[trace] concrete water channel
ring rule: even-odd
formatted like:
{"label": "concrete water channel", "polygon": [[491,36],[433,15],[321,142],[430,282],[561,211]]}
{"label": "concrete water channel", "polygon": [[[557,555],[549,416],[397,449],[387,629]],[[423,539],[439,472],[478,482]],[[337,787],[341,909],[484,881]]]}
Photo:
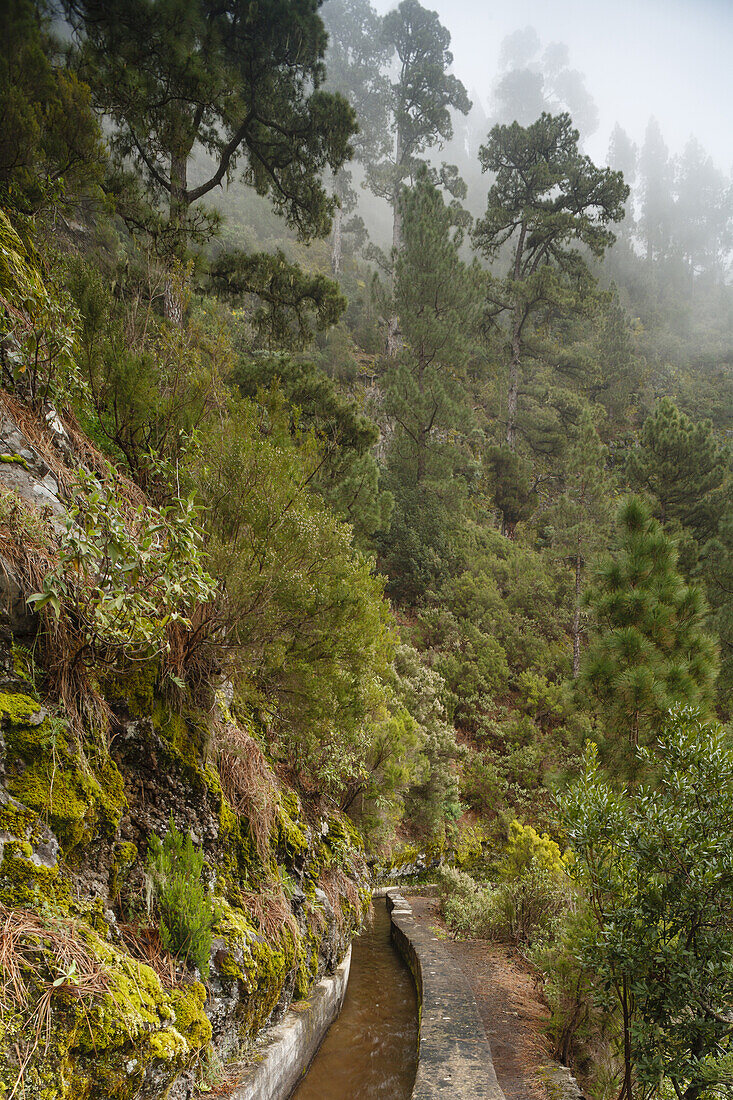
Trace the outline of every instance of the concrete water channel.
{"label": "concrete water channel", "polygon": [[[409,901],[393,888],[374,899],[372,922],[356,940],[334,974],[321,980],[304,1003],[271,1030],[232,1096],[232,1100],[437,1100],[506,1100],[494,1071],[491,1050],[470,985],[445,950],[441,932],[416,916]],[[582,1100],[577,1084],[567,1100]]]}
{"label": "concrete water channel", "polygon": [[418,1002],[411,972],[390,940],[390,920],[383,898],[374,898],[371,924],[352,944],[351,972],[343,1007],[340,1014],[329,1030],[305,1077],[293,1094],[292,1100],[406,1100],[411,1097],[417,1068],[418,1027]]}

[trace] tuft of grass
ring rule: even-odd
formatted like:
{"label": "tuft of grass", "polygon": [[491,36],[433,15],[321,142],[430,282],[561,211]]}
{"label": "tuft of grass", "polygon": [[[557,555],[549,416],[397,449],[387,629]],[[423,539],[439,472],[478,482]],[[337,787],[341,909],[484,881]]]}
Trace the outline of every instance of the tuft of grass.
{"label": "tuft of grass", "polygon": [[[12,1100],[23,1086],[25,1071],[34,1053],[42,1043],[46,1052],[51,1042],[52,1008],[54,997],[62,994],[79,1000],[85,1016],[93,998],[109,993],[109,976],[100,963],[87,948],[76,921],[69,919],[42,917],[28,910],[7,908],[0,903],[0,1013],[21,1012],[28,1018],[28,1042],[24,1055],[19,1058],[19,1073],[8,1099]],[[90,1037],[94,1033],[87,1017]]]}
{"label": "tuft of grass", "polygon": [[270,853],[270,839],[274,828],[279,795],[278,783],[257,741],[244,730],[231,721],[214,727],[213,750],[223,790],[235,813],[247,819],[257,853],[264,866],[268,865]]}

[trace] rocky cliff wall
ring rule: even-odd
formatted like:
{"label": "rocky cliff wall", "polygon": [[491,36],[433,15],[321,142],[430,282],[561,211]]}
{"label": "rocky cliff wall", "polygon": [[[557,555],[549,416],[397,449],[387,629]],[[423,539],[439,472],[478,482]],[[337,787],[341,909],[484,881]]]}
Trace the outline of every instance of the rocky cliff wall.
{"label": "rocky cliff wall", "polygon": [[[225,1064],[244,1058],[261,1029],[283,1017],[293,999],[303,998],[318,979],[336,969],[368,904],[366,870],[358,838],[346,817],[305,805],[267,761],[265,737],[252,716],[239,712],[230,692],[220,692],[208,713],[182,693],[165,691],[156,661],[131,673],[108,668],[95,685],[110,715],[105,731],[80,730],[45,692],[44,670],[34,658],[35,619],[26,602],[27,579],[17,567],[7,526],[4,535],[0,660],[0,1097],[23,1096],[28,1100],[165,1097],[183,1100],[237,1073]],[[162,948],[146,860],[151,834],[162,838],[171,827],[188,836],[205,857],[204,882],[214,921],[207,969],[196,970]],[[44,509],[51,524],[63,517],[63,495],[47,461],[6,410],[0,428],[0,504]],[[236,798],[225,793],[212,736],[213,727],[227,730],[231,751],[240,753],[255,781]],[[48,421],[44,428],[49,447],[55,431],[68,453],[58,460],[69,464],[75,455],[63,428]]]}

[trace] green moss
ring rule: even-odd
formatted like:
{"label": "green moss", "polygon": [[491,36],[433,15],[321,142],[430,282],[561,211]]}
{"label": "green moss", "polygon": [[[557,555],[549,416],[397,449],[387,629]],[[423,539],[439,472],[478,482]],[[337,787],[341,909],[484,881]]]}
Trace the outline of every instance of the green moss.
{"label": "green moss", "polygon": [[205,716],[191,710],[184,714],[174,710],[163,699],[157,699],[151,713],[152,723],[156,732],[182,762],[201,776],[206,786],[211,782],[220,792],[221,788],[218,777],[211,768],[207,770],[211,773],[207,775],[203,763],[209,736]]}
{"label": "green moss", "polygon": [[40,820],[38,814],[22,804],[15,802],[9,802],[4,805],[0,805],[0,832],[6,833],[17,838],[23,837],[28,839],[30,833],[38,824]]}
{"label": "green moss", "polygon": [[58,869],[39,866],[32,860],[32,849],[29,843],[25,841],[11,840],[4,843],[2,859],[0,863],[0,903],[9,908],[25,908],[43,911],[54,904],[67,907],[69,903],[69,885],[60,879]]}
{"label": "green moss", "polygon": [[216,861],[217,871],[217,890],[232,906],[241,903],[241,893],[243,888],[256,888],[265,880],[265,869],[260,860],[245,820],[234,815],[235,820],[228,819],[228,831],[220,834],[221,847],[217,851]]}
{"label": "green moss", "polygon": [[225,840],[237,828],[238,822],[238,818],[231,808],[227,799],[222,796],[219,814],[219,838],[220,842]]}
{"label": "green moss", "polygon": [[294,998],[299,1001],[305,998],[313,984],[318,979],[319,963],[318,955],[320,943],[319,936],[312,927],[308,927],[304,939],[299,940],[297,947],[297,970],[294,991]]}
{"label": "green moss", "polygon": [[22,694],[0,693],[0,717],[6,727],[7,790],[19,801],[46,820],[55,834],[65,854],[91,840],[100,832],[113,836],[126,803],[122,776],[106,750],[101,751],[94,767],[71,747],[65,727],[58,722],[53,723],[34,699]]}
{"label": "green moss", "polygon": [[156,698],[155,693],[160,673],[156,662],[128,674],[111,671],[105,674],[100,681],[100,688],[105,698],[112,706],[123,707],[135,718],[150,717],[155,707]]}
{"label": "green moss", "polygon": [[280,796],[276,811],[277,844],[283,849],[286,856],[294,857],[308,850],[308,836],[298,820],[301,810],[299,801],[293,792],[283,792]]}
{"label": "green moss", "polygon": [[136,846],[133,842],[116,843],[113,853],[109,882],[110,897],[114,900],[118,897],[127,876],[137,860],[139,854]]}
{"label": "green moss", "polygon": [[295,970],[297,986],[300,975],[301,988],[305,988],[302,976],[303,950],[300,940],[290,929],[284,928],[274,943],[268,942],[259,934],[243,911],[222,901],[215,931],[225,942],[224,953],[217,960],[218,973],[223,980],[238,981],[241,987],[240,1016],[240,1031],[243,1037],[253,1037],[266,1023],[280,999],[287,980]]}
{"label": "green moss", "polygon": [[212,1037],[212,1029],[211,1024],[204,1010],[206,999],[206,990],[202,983],[194,982],[189,985],[173,990],[170,995],[170,1000],[175,1013],[175,1024],[177,1029],[185,1038],[190,1049],[200,1050],[209,1043]]}
{"label": "green moss", "polygon": [[13,726],[23,726],[29,724],[39,725],[44,715],[43,709],[37,701],[29,696],[21,693],[12,693],[0,692],[0,720],[5,724]]}
{"label": "green moss", "polygon": [[20,465],[26,470],[30,470],[27,460],[21,456],[16,454],[0,454],[0,463],[5,464]]}

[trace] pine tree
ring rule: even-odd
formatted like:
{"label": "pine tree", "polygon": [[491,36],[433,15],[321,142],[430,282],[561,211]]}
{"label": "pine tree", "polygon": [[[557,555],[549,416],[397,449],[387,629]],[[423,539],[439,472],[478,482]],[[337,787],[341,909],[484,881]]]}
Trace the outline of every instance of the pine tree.
{"label": "pine tree", "polygon": [[718,665],[717,649],[703,628],[707,607],[699,587],[685,584],[678,570],[674,544],[639,498],[631,497],[624,502],[618,513],[619,542],[617,552],[602,563],[588,599],[598,625],[582,667],[582,680],[598,701],[609,740],[619,741],[625,735],[632,744],[649,741],[671,707],[678,702],[705,707],[710,704]]}
{"label": "pine tree", "polygon": [[[385,69],[392,48],[383,35],[381,18],[368,0],[331,0],[323,9],[324,22],[329,34],[329,47],[327,57],[328,85],[345,96],[356,112],[360,129],[352,140],[354,159],[366,167],[377,163],[388,155],[391,141],[390,128],[391,87]],[[344,165],[334,174],[334,193],[339,203],[334,213],[331,247],[332,273],[339,275],[341,263],[342,237],[345,228],[342,217],[356,210],[357,198],[351,170]]]}
{"label": "pine tree", "polygon": [[403,188],[400,205],[403,225],[403,248],[396,261],[394,299],[405,343],[386,379],[386,411],[394,420],[411,456],[412,478],[419,485],[429,472],[431,455],[440,450],[447,431],[457,426],[465,411],[457,404],[461,395],[460,379],[470,358],[476,352],[476,339],[482,296],[482,274],[477,264],[466,265],[458,254],[463,237],[460,228],[454,227],[452,212],[426,172],[422,171],[413,189]]}
{"label": "pine tree", "polygon": [[[396,78],[391,85],[392,130],[394,135],[394,148],[390,156],[369,166],[367,178],[372,191],[391,202],[393,214],[392,255],[396,256],[402,248],[402,186],[419,170],[421,153],[452,138],[453,133],[452,110],[467,114],[472,106],[465,88],[456,76],[448,72],[453,60],[450,50],[450,33],[441,23],[436,12],[427,11],[417,0],[404,0],[384,17],[383,34],[395,60]],[[395,356],[401,344],[399,313],[393,309],[388,321],[386,348],[388,355]]]}
{"label": "pine tree", "polygon": [[721,518],[716,535],[705,545],[701,558],[701,573],[706,583],[708,599],[711,607],[710,625],[717,635],[720,647],[721,667],[718,683],[718,704],[722,713],[729,717],[733,706],[733,507],[729,506],[727,511]]}
{"label": "pine tree", "polygon": [[579,303],[578,286],[589,284],[590,274],[576,246],[581,242],[599,259],[615,239],[608,225],[623,218],[623,204],[629,192],[620,173],[598,168],[578,150],[579,135],[567,113],[554,117],[545,113],[526,129],[517,123],[494,127],[479,154],[483,170],[496,173],[496,179],[488,194],[486,215],[477,222],[473,236],[478,249],[490,260],[510,252],[511,264],[505,280],[494,280],[489,295],[489,312],[496,322],[508,316],[509,375],[507,401],[506,440],[510,450],[515,448],[517,409],[524,354],[530,324],[540,311],[567,313]]}
{"label": "pine tree", "polygon": [[665,259],[669,252],[673,211],[673,167],[657,120],[650,117],[639,159],[639,169],[642,199],[639,225],[648,261]]}
{"label": "pine tree", "polygon": [[398,76],[392,85],[395,146],[391,165],[383,166],[389,177],[389,195],[393,208],[393,246],[396,251],[400,250],[402,225],[400,195],[402,184],[415,167],[415,158],[433,146],[452,137],[451,109],[467,114],[471,106],[465,87],[458,78],[447,71],[454,61],[450,48],[450,33],[439,21],[437,13],[426,10],[417,0],[402,0],[398,7],[387,14],[384,20],[384,37],[396,54]]}
{"label": "pine tree", "polygon": [[599,549],[609,525],[610,489],[605,472],[606,450],[598,435],[590,410],[584,410],[580,421],[578,435],[567,456],[565,491],[554,509],[555,544],[562,552],[574,575],[574,603],[572,629],[573,645],[573,677],[579,677],[581,658],[581,639],[584,632],[582,606],[583,578],[589,560]]}
{"label": "pine tree", "polygon": [[627,464],[627,472],[632,485],[649,493],[655,502],[655,514],[663,524],[678,523],[691,531],[699,547],[716,533],[721,513],[727,497],[730,456],[718,443],[710,420],[693,423],[684,413],[679,411],[670,397],[663,397],[643,425],[639,445],[631,452]]}
{"label": "pine tree", "polygon": [[[157,235],[167,255],[182,260],[188,240],[211,231],[211,220],[190,208],[239,169],[259,194],[269,196],[276,210],[304,237],[327,233],[335,201],[327,195],[320,176],[327,167],[336,172],[352,152],[348,141],[357,128],[353,110],[342,96],[322,90],[327,36],[315,0],[262,0],[257,4],[234,0],[64,0],[81,45],[81,70],[92,86],[97,106],[111,122],[111,144],[122,165],[132,163],[145,181],[149,211],[167,205],[167,219],[157,225]],[[198,148],[214,160],[209,176],[194,185],[189,178],[190,160]],[[180,313],[180,305],[168,294],[169,315]],[[154,213],[148,214],[146,224],[155,225]]]}
{"label": "pine tree", "polygon": [[476,264],[468,266],[460,259],[461,229],[453,225],[452,212],[424,169],[412,189],[403,189],[401,204],[404,229],[403,249],[397,258],[394,297],[405,339],[395,358],[389,359],[384,382],[384,411],[393,429],[389,436],[386,485],[395,495],[395,508],[390,528],[380,540],[381,567],[390,575],[390,591],[404,600],[415,600],[446,575],[455,554],[455,530],[460,521],[461,500],[466,486],[455,474],[462,457],[471,460],[463,443],[469,420],[465,387],[466,370],[477,351],[477,334],[482,298],[482,273]]}

